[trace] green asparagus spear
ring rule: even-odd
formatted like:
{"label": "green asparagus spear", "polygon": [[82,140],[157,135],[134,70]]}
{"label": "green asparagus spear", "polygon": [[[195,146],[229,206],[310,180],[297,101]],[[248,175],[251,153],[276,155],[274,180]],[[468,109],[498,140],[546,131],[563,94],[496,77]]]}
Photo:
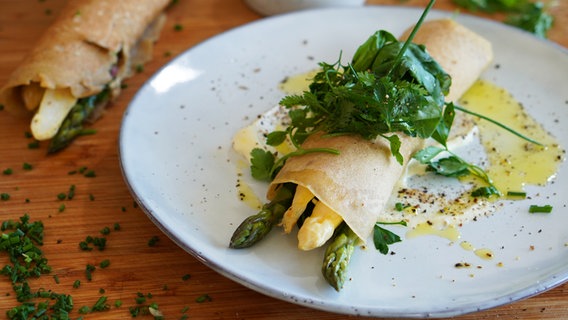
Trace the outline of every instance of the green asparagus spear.
{"label": "green asparagus spear", "polygon": [[322,273],[327,282],[338,291],[342,290],[347,274],[347,268],[356,245],[359,239],[357,235],[352,231],[350,227],[343,223],[337,230],[331,242],[326,249],[322,266]]}
{"label": "green asparagus spear", "polygon": [[48,153],[53,153],[62,149],[69,145],[69,144],[76,136],[87,134],[87,133],[83,128],[84,121],[92,114],[96,107],[108,101],[110,93],[109,89],[105,89],[101,93],[78,100],[64,120],[56,135],[52,139],[48,148]]}
{"label": "green asparagus spear", "polygon": [[237,249],[250,247],[260,241],[269,233],[273,226],[281,220],[284,213],[291,205],[295,189],[294,184],[285,184],[280,186],[274,199],[270,202],[264,205],[258,213],[247,218],[242,222],[232,235],[229,246],[231,248]]}

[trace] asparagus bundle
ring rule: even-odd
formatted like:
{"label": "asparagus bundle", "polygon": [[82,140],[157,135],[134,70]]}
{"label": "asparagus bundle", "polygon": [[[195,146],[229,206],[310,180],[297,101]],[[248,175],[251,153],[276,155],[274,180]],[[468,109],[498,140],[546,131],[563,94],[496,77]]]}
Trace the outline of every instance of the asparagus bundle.
{"label": "asparagus bundle", "polygon": [[[357,50],[350,64],[346,65],[321,63],[322,71],[315,76],[309,91],[300,96],[286,96],[280,103],[290,109],[291,124],[285,131],[269,133],[268,138],[274,146],[288,138],[297,149],[277,160],[269,151],[254,150],[251,161],[254,173],[272,182],[267,195],[271,202],[260,212],[268,210],[273,212],[247,219],[237,229],[232,239],[241,239],[245,231],[247,247],[262,239],[266,229],[255,240],[251,224],[270,228],[275,224],[273,219],[277,218],[287,234],[298,224],[298,248],[308,250],[328,244],[322,264],[322,273],[330,285],[339,291],[345,282],[348,264],[356,246],[364,242],[374,233],[375,246],[384,253],[384,240],[389,238],[377,224],[392,190],[401,176],[408,161],[422,146],[425,139],[432,139],[445,146],[454,117],[453,100],[459,98],[478,77],[492,59],[491,46],[487,41],[449,18],[422,23],[423,16],[415,28],[405,34],[409,41],[399,41],[386,31],[378,31]],[[282,189],[295,189],[293,199],[285,198],[289,206],[285,212],[279,207]],[[258,168],[270,168],[266,174],[258,174]]]}

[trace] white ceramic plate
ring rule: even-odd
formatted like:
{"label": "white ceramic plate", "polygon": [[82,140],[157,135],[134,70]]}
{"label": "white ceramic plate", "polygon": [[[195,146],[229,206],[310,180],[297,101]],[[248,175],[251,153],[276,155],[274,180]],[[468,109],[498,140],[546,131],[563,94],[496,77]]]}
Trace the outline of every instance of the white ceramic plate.
{"label": "white ceramic plate", "polygon": [[[394,247],[396,254],[384,256],[372,249],[356,251],[350,267],[350,279],[340,294],[327,285],[320,274],[322,251],[300,252],[295,247],[295,237],[282,235],[278,230],[251,250],[232,250],[228,248],[229,239],[236,226],[247,216],[256,212],[238,199],[236,184],[238,171],[231,150],[231,140],[234,133],[261,113],[274,106],[283,95],[277,85],[286,77],[314,69],[318,61],[335,62],[341,50],[345,61],[364,40],[376,30],[385,29],[397,35],[417,20],[422,11],[416,9],[389,7],[366,7],[351,9],[329,9],[302,12],[269,18],[240,27],[210,39],[182,54],[154,75],[138,92],[125,114],[120,137],[120,157],[124,176],[133,194],[151,220],[180,246],[218,272],[250,288],[279,299],[332,312],[370,316],[441,317],[477,311],[508,303],[540,293],[568,280],[568,243],[566,197],[561,196],[568,188],[568,171],[565,164],[561,166],[557,181],[544,188],[528,188],[529,195],[539,195],[532,201],[554,205],[554,212],[548,215],[527,214],[527,200],[508,204],[494,216],[463,226],[461,237],[477,246],[493,249],[494,260],[483,260],[445,239],[431,236],[408,239]],[[495,64],[482,77],[505,88],[524,104],[527,110],[565,144],[568,136],[568,54],[562,49],[525,33],[498,23],[462,15],[457,20],[488,38],[494,44]],[[472,269],[454,268],[455,262],[472,263]],[[433,10],[428,19],[451,15]]]}

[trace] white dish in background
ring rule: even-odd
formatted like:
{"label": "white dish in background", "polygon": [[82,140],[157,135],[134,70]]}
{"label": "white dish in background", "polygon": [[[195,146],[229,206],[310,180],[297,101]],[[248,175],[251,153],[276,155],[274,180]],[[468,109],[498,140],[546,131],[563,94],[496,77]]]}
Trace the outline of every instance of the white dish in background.
{"label": "white dish in background", "polygon": [[[490,248],[496,257],[492,260],[483,260],[443,238],[429,236],[407,239],[392,247],[396,254],[384,256],[372,249],[356,250],[350,266],[350,278],[342,292],[336,293],[323,279],[320,273],[322,250],[302,252],[296,249],[295,236],[285,236],[277,229],[255,247],[245,250],[228,249],[229,239],[237,225],[254,211],[238,199],[236,185],[238,169],[231,152],[231,140],[234,133],[277,103],[284,94],[277,87],[285,77],[313,70],[319,61],[336,62],[341,50],[344,61],[348,61],[355,49],[377,29],[385,29],[397,35],[418,20],[422,10],[396,7],[363,7],[365,8],[309,10],[261,20],[235,29],[210,39],[180,55],[154,75],[139,91],[125,113],[120,136],[120,160],[125,179],[132,193],[152,221],[181,247],[218,272],[250,288],[270,296],[301,305],[338,313],[388,317],[437,317],[457,315],[490,308],[535,295],[568,280],[568,212],[564,195],[568,187],[568,170],[563,162],[556,181],[543,188],[529,187],[527,193],[537,196],[530,200],[509,202],[493,216],[465,225],[461,230],[462,238],[479,247]],[[494,45],[495,61],[482,77],[508,90],[541,123],[566,146],[568,113],[568,54],[561,48],[505,25],[460,14],[456,19],[489,39]],[[534,202],[553,205],[554,213],[546,215],[528,214],[526,207]],[[432,11],[427,19],[451,16],[455,14]],[[455,268],[455,262],[470,262],[475,267],[463,269]],[[255,185],[257,192],[262,193],[262,186]]]}

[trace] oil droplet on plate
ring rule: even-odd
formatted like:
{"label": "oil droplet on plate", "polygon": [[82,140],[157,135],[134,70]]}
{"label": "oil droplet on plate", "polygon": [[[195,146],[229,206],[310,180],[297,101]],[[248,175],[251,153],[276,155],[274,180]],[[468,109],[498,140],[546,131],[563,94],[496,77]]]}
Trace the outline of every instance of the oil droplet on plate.
{"label": "oil droplet on plate", "polygon": [[439,228],[430,223],[426,222],[427,223],[421,223],[417,225],[406,233],[406,238],[411,238],[421,236],[432,235],[440,237],[447,239],[451,241],[457,241],[460,237],[459,230],[455,227],[450,225],[450,226]]}

